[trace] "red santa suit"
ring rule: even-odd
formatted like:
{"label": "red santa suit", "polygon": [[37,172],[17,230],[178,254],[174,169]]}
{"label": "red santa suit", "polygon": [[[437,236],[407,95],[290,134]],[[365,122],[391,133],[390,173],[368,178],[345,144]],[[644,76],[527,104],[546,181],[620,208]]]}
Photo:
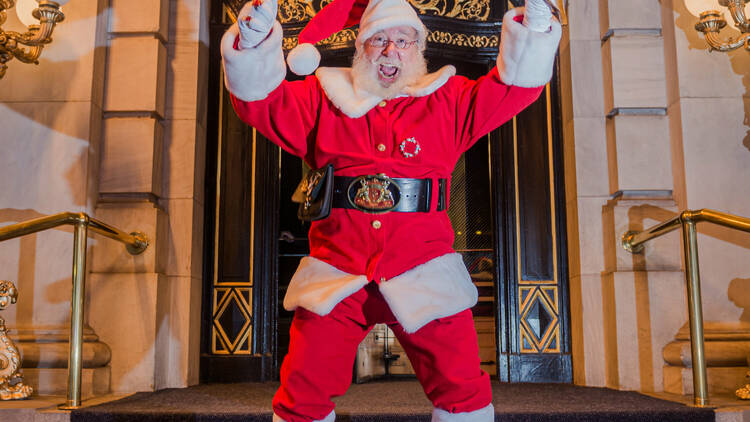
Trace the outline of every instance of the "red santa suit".
{"label": "red santa suit", "polygon": [[[370,214],[355,209],[333,208],[329,217],[310,224],[310,256],[302,259],[284,299],[284,309],[296,311],[291,331],[290,351],[282,367],[282,386],[274,401],[275,418],[289,422],[334,419],[332,396],[343,394],[349,385],[356,346],[375,323],[389,323],[406,350],[419,379],[436,409],[432,420],[450,420],[451,414],[466,414],[466,420],[491,420],[492,408],[488,375],[479,369],[478,347],[470,309],[477,302],[477,292],[459,254],[452,249],[454,235],[446,210],[438,210],[438,189],[432,189],[429,211]],[[436,188],[439,179],[449,179],[459,157],[479,139],[501,125],[537,99],[551,75],[561,28],[556,22],[548,33],[531,32],[519,22],[522,10],[514,9],[505,16],[497,67],[476,81],[455,75],[455,68],[448,65],[408,86],[400,97],[386,100],[354,86],[350,68],[321,68],[301,82],[284,81],[286,67],[281,47],[282,31],[278,21],[267,38],[253,49],[236,50],[237,26],[232,27],[222,41],[226,83],[239,117],[286,151],[301,158],[314,169],[333,163],[337,177],[383,174],[393,178],[431,179]]]}

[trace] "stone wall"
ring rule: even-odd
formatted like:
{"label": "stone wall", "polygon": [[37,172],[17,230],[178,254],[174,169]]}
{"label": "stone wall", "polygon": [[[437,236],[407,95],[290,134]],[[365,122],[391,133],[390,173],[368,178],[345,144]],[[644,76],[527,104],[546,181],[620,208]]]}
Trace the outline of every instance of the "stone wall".
{"label": "stone wall", "polygon": [[[144,255],[130,256],[121,244],[93,235],[89,240],[86,323],[111,350],[111,389],[120,393],[197,384],[200,324],[204,158],[205,142],[208,4],[206,0],[75,0],[64,7],[66,18],[54,32],[54,42],[46,48],[38,66],[12,62],[0,90],[3,156],[0,161],[0,224],[4,225],[62,211],[82,211],[125,230],[139,230],[146,233],[152,242]],[[4,312],[9,327],[25,332],[66,333],[69,319],[72,248],[71,229],[52,230],[0,244],[0,278],[16,281],[19,288],[19,304]]]}
{"label": "stone wall", "polygon": [[[570,24],[561,47],[564,88],[564,132],[568,210],[574,365],[575,383],[647,391],[664,390],[663,350],[687,320],[680,232],[672,233],[648,244],[644,255],[632,255],[620,248],[620,238],[627,230],[640,230],[671,217],[684,208],[712,208],[750,217],[749,177],[750,137],[747,126],[750,56],[745,52],[709,53],[704,40],[692,29],[697,19],[686,11],[681,0],[595,1],[569,1]],[[750,236],[704,225],[699,238],[705,319],[729,322],[747,321],[749,267],[743,264],[750,255]]]}

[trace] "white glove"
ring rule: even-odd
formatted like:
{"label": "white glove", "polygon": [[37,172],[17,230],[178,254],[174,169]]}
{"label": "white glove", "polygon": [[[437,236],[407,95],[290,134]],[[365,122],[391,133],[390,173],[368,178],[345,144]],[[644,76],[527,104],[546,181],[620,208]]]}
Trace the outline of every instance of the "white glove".
{"label": "white glove", "polygon": [[551,26],[550,22],[553,16],[550,3],[544,0],[526,0],[525,10],[523,24],[532,31],[541,32],[548,32]]}
{"label": "white glove", "polygon": [[278,0],[253,0],[247,2],[239,12],[237,19],[240,34],[239,49],[243,49],[254,48],[264,40],[272,30],[277,14],[278,4]]}

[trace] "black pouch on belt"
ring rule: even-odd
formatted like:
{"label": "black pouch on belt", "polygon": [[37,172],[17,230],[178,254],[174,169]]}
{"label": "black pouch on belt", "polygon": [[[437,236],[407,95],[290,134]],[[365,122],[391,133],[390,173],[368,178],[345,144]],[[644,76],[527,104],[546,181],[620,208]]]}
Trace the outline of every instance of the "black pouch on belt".
{"label": "black pouch on belt", "polygon": [[298,214],[298,218],[303,221],[314,221],[326,218],[330,215],[332,202],[333,184],[333,175],[334,169],[332,163],[319,169],[310,170],[297,187],[292,197],[293,202],[299,203]]}

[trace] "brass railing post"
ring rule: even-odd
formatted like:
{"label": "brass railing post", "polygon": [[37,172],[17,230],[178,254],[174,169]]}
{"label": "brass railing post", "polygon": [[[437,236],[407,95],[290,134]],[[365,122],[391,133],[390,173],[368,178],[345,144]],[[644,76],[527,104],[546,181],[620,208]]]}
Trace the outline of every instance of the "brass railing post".
{"label": "brass railing post", "polygon": [[[700,222],[707,222],[750,233],[750,219],[709,209],[701,209],[696,211],[685,210],[677,216],[642,231],[629,231],[623,234],[621,241],[622,247],[632,253],[642,253],[646,242],[678,229],[682,228],[685,262],[685,273],[687,289],[693,375],[694,397],[694,402],[697,407],[708,406],[707,370],[706,370],[702,311],[696,225]],[[741,397],[741,391],[737,390],[737,396]]]}
{"label": "brass railing post", "polygon": [[71,312],[68,379],[68,386],[66,403],[59,406],[60,409],[69,410],[80,407],[81,403],[82,348],[83,342],[83,326],[86,264],[87,238],[89,218],[86,214],[81,214],[74,230],[74,249],[73,258]]}
{"label": "brass railing post", "polygon": [[7,226],[0,227],[0,241],[11,239],[64,225],[74,225],[74,247],[72,277],[71,317],[69,358],[68,369],[68,386],[66,403],[59,405],[59,409],[68,410],[76,409],[81,406],[81,389],[84,303],[86,263],[87,241],[88,229],[94,232],[125,244],[127,251],[132,255],[137,255],[143,253],[149,245],[149,239],[144,233],[138,232],[127,233],[117,228],[90,217],[85,213],[64,212],[57,214],[38,218]]}
{"label": "brass railing post", "polygon": [[687,289],[688,309],[689,313],[691,349],[693,376],[694,402],[696,406],[703,407],[708,405],[707,377],[705,358],[702,308],[697,240],[696,223],[689,217],[689,213],[685,212],[682,219],[682,233],[684,249]]}

